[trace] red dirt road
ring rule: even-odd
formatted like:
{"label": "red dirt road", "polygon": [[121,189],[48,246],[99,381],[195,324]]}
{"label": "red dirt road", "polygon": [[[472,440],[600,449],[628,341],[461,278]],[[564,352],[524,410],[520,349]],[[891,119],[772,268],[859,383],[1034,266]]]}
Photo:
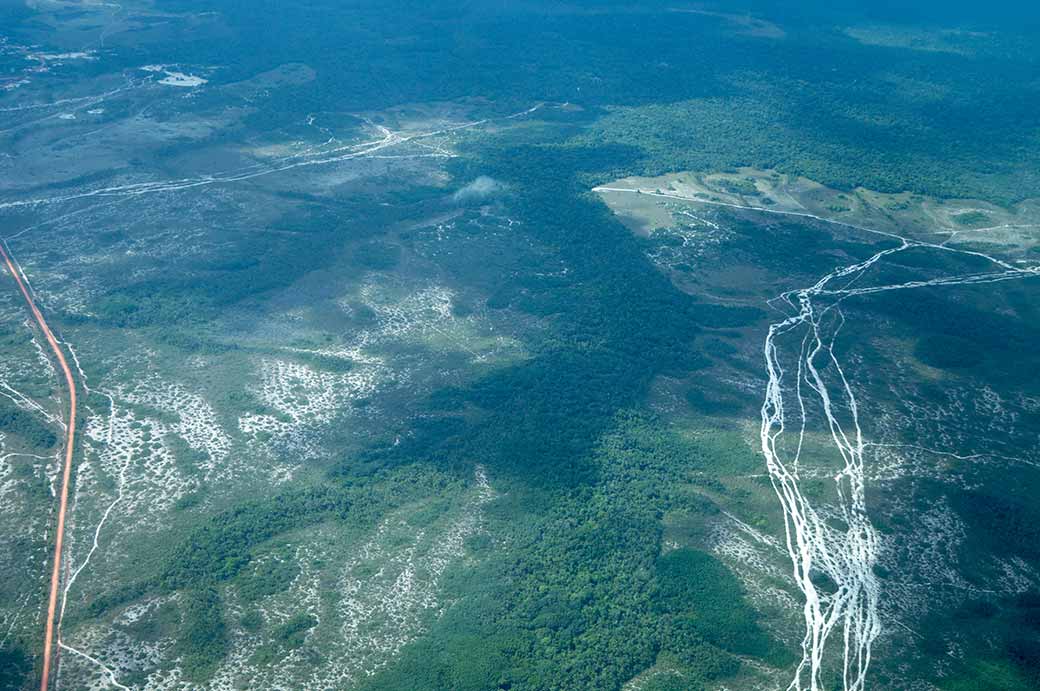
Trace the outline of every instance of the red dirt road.
{"label": "red dirt road", "polygon": [[76,424],[77,399],[75,382],[63,352],[32,297],[16,265],[0,240],[0,255],[17,284],[34,318],[47,340],[64,375],[68,394],[69,409],[65,447],[65,458],[62,474],[52,571],[46,621],[40,691],[48,691],[55,630],[55,618],[61,578],[61,564],[65,522],[73,458]]}

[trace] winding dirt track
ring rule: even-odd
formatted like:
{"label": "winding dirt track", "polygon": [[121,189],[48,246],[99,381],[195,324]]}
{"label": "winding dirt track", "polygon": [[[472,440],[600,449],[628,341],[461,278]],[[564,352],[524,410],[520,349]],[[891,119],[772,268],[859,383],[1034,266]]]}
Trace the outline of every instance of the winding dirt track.
{"label": "winding dirt track", "polygon": [[68,394],[69,409],[65,447],[65,457],[62,475],[52,570],[46,621],[40,690],[48,691],[55,630],[55,617],[61,578],[61,565],[65,522],[73,458],[76,424],[77,403],[75,382],[63,352],[32,297],[30,292],[15,263],[0,240],[0,255],[18,286],[34,318],[47,340],[64,375]]}

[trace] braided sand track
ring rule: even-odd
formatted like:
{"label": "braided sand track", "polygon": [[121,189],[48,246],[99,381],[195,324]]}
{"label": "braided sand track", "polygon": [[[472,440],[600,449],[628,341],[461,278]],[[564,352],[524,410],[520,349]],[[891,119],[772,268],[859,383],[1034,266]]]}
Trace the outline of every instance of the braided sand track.
{"label": "braided sand track", "polygon": [[[773,487],[784,513],[786,546],[794,580],[803,597],[804,633],[801,657],[787,691],[822,691],[825,660],[831,635],[840,627],[843,691],[864,691],[874,642],[883,629],[878,612],[881,588],[873,569],[877,562],[879,537],[869,518],[865,498],[864,449],[872,445],[863,438],[857,399],[833,348],[846,320],[840,304],[848,298],[896,290],[991,283],[1040,276],[1040,266],[1017,266],[982,252],[923,241],[806,212],[753,206],[734,202],[704,199],[672,191],[612,186],[593,188],[595,192],[631,193],[672,200],[821,222],[885,238],[899,244],[877,252],[863,261],[834,269],[809,287],[788,291],[770,301],[785,317],[770,325],[763,348],[768,381],[761,410],[760,443]],[[993,265],[990,271],[878,285],[855,286],[870,270],[890,256],[915,248],[979,258]],[[831,476],[836,486],[837,505],[813,506],[800,489],[799,466],[811,411],[821,413],[838,461]]]}

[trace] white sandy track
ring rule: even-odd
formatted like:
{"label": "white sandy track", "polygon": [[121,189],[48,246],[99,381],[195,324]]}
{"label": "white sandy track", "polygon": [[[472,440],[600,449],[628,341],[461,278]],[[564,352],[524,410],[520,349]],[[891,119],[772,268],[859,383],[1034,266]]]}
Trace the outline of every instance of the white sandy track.
{"label": "white sandy track", "polygon": [[111,186],[50,197],[26,199],[0,203],[0,209],[44,206],[97,197],[130,197],[240,182],[304,167],[329,164],[356,159],[369,158],[433,157],[438,158],[450,157],[450,153],[431,153],[387,156],[383,151],[408,143],[421,144],[425,140],[491,124],[523,117],[541,108],[541,103],[528,109],[499,118],[489,118],[446,126],[436,130],[406,134],[392,131],[384,127],[380,128],[381,139],[354,144],[349,144],[291,155],[266,163],[253,164],[239,169],[185,178]]}
{"label": "white sandy track", "polygon": [[[856,288],[850,286],[868,270],[891,254],[927,245],[903,237],[899,246],[879,251],[864,261],[836,269],[809,287],[783,294],[780,300],[797,311],[770,326],[763,350],[769,380],[761,412],[761,446],[775,491],[784,510],[786,539],[795,581],[804,597],[805,636],[802,645],[802,658],[788,689],[795,690],[825,688],[821,679],[828,640],[838,626],[842,631],[842,678],[845,691],[863,691],[874,641],[882,630],[877,608],[881,594],[874,570],[878,554],[878,534],[872,525],[866,508],[863,458],[865,446],[856,397],[834,352],[834,343],[845,321],[839,304],[848,297],[930,286],[972,285],[1035,276],[1038,272],[1035,267],[1018,269],[988,256],[1000,271]],[[833,477],[837,492],[837,511],[822,517],[799,490],[798,466],[808,421],[806,397],[815,395],[815,406],[821,409],[841,466]],[[794,392],[784,386],[782,340],[797,348]],[[797,442],[784,445],[788,417],[785,399],[796,401]],[[824,589],[816,584],[818,573],[826,576],[832,587]],[[828,364],[829,375],[820,371]]]}
{"label": "white sandy track", "polygon": [[[840,305],[846,298],[914,288],[981,284],[1038,276],[1040,266],[1018,267],[980,252],[921,241],[808,213],[756,207],[644,189],[597,187],[594,191],[634,193],[690,202],[819,221],[888,238],[899,243],[858,262],[833,270],[808,287],[787,292],[769,302],[785,312],[786,317],[770,325],[763,349],[768,381],[761,411],[760,442],[772,483],[784,513],[786,545],[792,566],[794,580],[802,594],[805,626],[801,658],[787,691],[821,691],[828,643],[836,628],[841,628],[842,680],[844,691],[864,691],[874,641],[883,630],[877,609],[882,590],[873,570],[878,556],[878,535],[870,520],[865,502],[864,441],[856,396],[834,351],[834,343],[846,321]],[[993,263],[994,271],[888,284],[852,287],[874,266],[891,255],[913,248],[959,253]],[[838,506],[814,507],[799,489],[799,467],[811,409],[821,411],[839,461],[834,477]],[[794,376],[794,382],[785,381],[785,363]],[[827,588],[819,584],[823,575],[829,582]]]}

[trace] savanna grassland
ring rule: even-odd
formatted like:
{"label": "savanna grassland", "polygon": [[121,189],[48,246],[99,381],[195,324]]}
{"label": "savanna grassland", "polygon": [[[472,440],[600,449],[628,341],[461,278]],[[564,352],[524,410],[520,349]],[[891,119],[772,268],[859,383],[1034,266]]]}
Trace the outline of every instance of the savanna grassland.
{"label": "savanna grassland", "polygon": [[[782,11],[757,4],[235,3],[201,7],[189,2],[0,5],[0,233],[75,368],[80,421],[60,583],[59,654],[50,686],[63,689],[644,690],[814,688],[934,690],[1040,689],[1040,515],[1035,507],[1040,401],[1037,367],[1040,119],[1035,9],[924,4],[911,10],[809,3]],[[66,398],[54,362],[6,273],[0,310],[0,689],[38,689]],[[802,638],[818,624],[829,633],[815,645]]]}

